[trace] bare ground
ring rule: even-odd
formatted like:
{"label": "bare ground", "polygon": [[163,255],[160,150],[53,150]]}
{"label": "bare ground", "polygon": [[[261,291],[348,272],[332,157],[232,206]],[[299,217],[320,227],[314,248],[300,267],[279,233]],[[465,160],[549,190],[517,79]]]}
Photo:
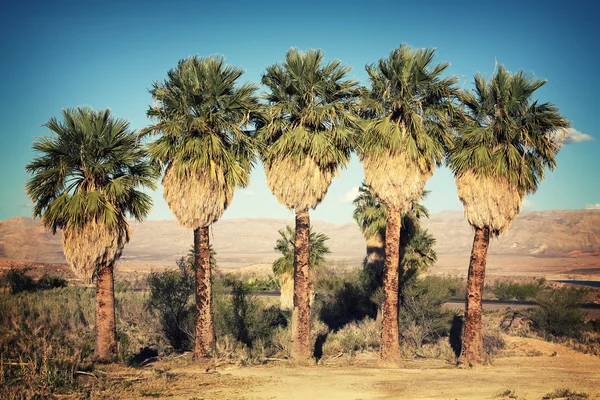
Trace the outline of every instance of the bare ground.
{"label": "bare ground", "polygon": [[[539,399],[556,389],[567,389],[588,394],[591,399],[600,398],[600,357],[580,353],[561,345],[530,338],[506,337],[507,347],[491,361],[491,365],[474,367],[457,367],[442,360],[420,359],[403,360],[399,368],[378,368],[375,353],[359,354],[356,358],[332,360],[313,367],[295,367],[283,362],[274,362],[267,365],[248,367],[221,365],[211,369],[194,365],[187,357],[160,361],[139,369],[130,369],[119,366],[104,366],[110,379],[120,379],[129,383],[125,387],[109,389],[111,398],[135,399],[145,397],[180,399],[246,399],[250,400],[267,399],[326,399],[330,400],[363,399],[492,399],[504,398],[500,394],[509,391],[519,399]],[[100,398],[108,393],[95,393]]]}

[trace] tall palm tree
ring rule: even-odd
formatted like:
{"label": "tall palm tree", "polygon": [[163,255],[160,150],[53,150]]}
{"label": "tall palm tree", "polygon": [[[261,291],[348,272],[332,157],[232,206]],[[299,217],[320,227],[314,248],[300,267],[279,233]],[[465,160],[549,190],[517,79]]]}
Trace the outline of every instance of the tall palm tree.
{"label": "tall palm tree", "polygon": [[426,182],[432,175],[436,165],[444,160],[446,147],[451,144],[450,120],[457,110],[453,101],[456,79],[452,77],[440,77],[449,65],[445,62],[434,64],[434,49],[412,49],[405,44],[390,53],[389,57],[366,67],[372,87],[362,97],[362,113],[366,120],[358,141],[357,152],[363,164],[366,182],[376,195],[385,205],[387,222],[386,227],[384,283],[384,303],[381,352],[381,360],[396,360],[400,357],[398,322],[398,278],[401,218],[421,196]]}
{"label": "tall palm tree", "polygon": [[468,119],[460,127],[455,146],[449,157],[449,167],[454,171],[459,195],[465,209],[465,216],[475,231],[468,275],[466,308],[461,360],[473,363],[482,357],[481,316],[481,302],[489,237],[496,237],[506,231],[512,221],[519,213],[524,195],[535,192],[542,179],[546,168],[553,170],[556,166],[556,156],[561,144],[559,132],[571,125],[560,114],[558,109],[550,103],[540,104],[532,99],[533,93],[547,82],[528,76],[521,71],[512,74],[501,65],[488,81],[480,73],[474,76],[475,92],[464,92],[460,97],[466,109]]}
{"label": "tall palm tree", "polygon": [[209,234],[209,226],[219,219],[232,200],[234,189],[248,185],[256,151],[256,140],[246,129],[251,125],[259,107],[254,85],[247,83],[237,86],[237,82],[243,73],[242,69],[227,65],[222,57],[201,58],[194,56],[179,61],[178,65],[168,72],[168,78],[163,82],[155,82],[151,90],[154,102],[146,114],[157,122],[145,129],[142,133],[160,135],[150,146],[151,158],[164,168],[163,184],[165,200],[181,225],[194,229],[194,235],[197,320],[193,359],[200,361],[208,358],[215,341],[213,316]]}
{"label": "tall palm tree", "polygon": [[293,48],[288,51],[284,63],[268,66],[261,82],[268,88],[265,98],[268,103],[265,125],[258,132],[263,144],[261,155],[267,178],[267,184],[281,204],[295,211],[294,307],[292,315],[292,357],[299,363],[309,362],[312,355],[310,342],[309,263],[309,209],[315,208],[324,197],[335,174],[348,164],[354,143],[354,130],[355,118],[349,111],[349,106],[355,101],[358,82],[345,78],[350,68],[342,66],[340,61],[324,62],[322,50],[310,50],[305,53]]}
{"label": "tall palm tree", "polygon": [[148,195],[138,190],[142,188],[154,188],[155,171],[152,167],[143,148],[138,144],[137,135],[131,130],[126,120],[114,118],[108,109],[94,112],[90,107],[62,110],[62,120],[53,117],[45,125],[53,135],[41,137],[33,143],[33,149],[39,153],[26,168],[31,175],[26,186],[27,194],[34,200],[33,216],[41,219],[44,226],[52,231],[62,230],[63,235],[62,242],[65,255],[73,270],[88,282],[96,281],[96,335],[95,360],[99,362],[113,361],[116,357],[117,346],[115,325],[113,268],[130,236],[127,216],[139,220],[145,219],[151,208],[152,202]]}
{"label": "tall palm tree", "polygon": [[[287,224],[286,228],[278,231],[281,237],[276,242],[275,249],[283,255],[273,263],[273,273],[279,278],[281,297],[281,309],[288,310],[293,310],[293,288],[294,265],[295,243],[294,238],[295,234],[294,229]],[[330,253],[329,247],[324,243],[330,238],[323,233],[314,231],[310,226],[309,245],[310,250],[309,259],[309,270],[315,270],[325,264],[325,255]],[[312,289],[310,297],[312,298]]]}

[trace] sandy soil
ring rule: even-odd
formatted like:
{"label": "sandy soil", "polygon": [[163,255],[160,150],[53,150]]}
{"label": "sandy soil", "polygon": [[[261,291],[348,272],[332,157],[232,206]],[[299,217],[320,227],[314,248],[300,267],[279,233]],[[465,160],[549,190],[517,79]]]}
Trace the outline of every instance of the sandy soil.
{"label": "sandy soil", "polygon": [[492,360],[492,365],[471,368],[454,366],[442,360],[404,360],[400,368],[378,368],[375,354],[363,354],[352,360],[340,359],[312,367],[295,367],[281,362],[252,367],[222,366],[213,371],[193,365],[189,360],[182,359],[152,363],[141,370],[128,370],[118,366],[114,372],[125,378],[129,375],[136,376],[128,388],[112,393],[119,398],[137,398],[141,396],[164,397],[175,399],[284,399],[288,400],[313,399],[343,400],[354,399],[492,399],[504,398],[500,394],[510,390],[520,399],[538,399],[557,388],[588,393],[590,399],[600,398],[600,357],[579,353],[564,346],[528,338],[506,337],[508,347]]}

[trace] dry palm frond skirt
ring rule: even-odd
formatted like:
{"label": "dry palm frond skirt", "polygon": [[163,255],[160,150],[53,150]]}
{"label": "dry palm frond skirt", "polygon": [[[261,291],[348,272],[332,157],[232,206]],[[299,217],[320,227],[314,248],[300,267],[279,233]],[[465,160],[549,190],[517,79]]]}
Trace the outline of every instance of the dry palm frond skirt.
{"label": "dry palm frond skirt", "polygon": [[432,163],[424,167],[418,165],[403,154],[391,155],[393,154],[386,154],[377,156],[366,156],[362,160],[366,183],[373,189],[374,193],[384,204],[389,205],[403,213],[410,211],[414,203],[420,199],[427,180],[433,175],[434,167]]}
{"label": "dry palm frond skirt", "polygon": [[288,208],[298,210],[313,209],[319,204],[326,194],[335,173],[330,170],[322,170],[320,166],[310,157],[306,157],[300,164],[291,158],[282,158],[274,160],[269,164],[265,164],[265,171],[267,179],[267,184],[272,193],[275,195],[279,202]]}
{"label": "dry palm frond skirt", "polygon": [[515,217],[519,214],[523,196],[514,186],[509,184],[508,180],[504,178],[496,178],[476,175],[471,172],[467,172],[457,176],[456,181],[459,197],[464,206],[465,216],[468,221],[472,226],[481,228],[485,226],[489,227],[492,235],[497,236],[506,231]]}
{"label": "dry palm frond skirt", "polygon": [[120,232],[116,229],[109,229],[102,223],[94,222],[87,223],[83,228],[74,229],[70,228],[63,229],[63,249],[67,260],[77,275],[81,276],[88,283],[92,283],[95,278],[97,272],[104,268],[112,266],[116,260],[120,257],[122,250],[128,239],[126,232]]}
{"label": "dry palm frond skirt", "polygon": [[164,188],[164,197],[169,207],[182,226],[195,229],[208,226],[219,219],[232,200],[233,190],[226,183],[223,171],[217,170],[214,177],[208,178],[207,174],[201,173],[194,174],[188,173],[181,175],[176,173],[174,168],[168,166],[162,181]]}

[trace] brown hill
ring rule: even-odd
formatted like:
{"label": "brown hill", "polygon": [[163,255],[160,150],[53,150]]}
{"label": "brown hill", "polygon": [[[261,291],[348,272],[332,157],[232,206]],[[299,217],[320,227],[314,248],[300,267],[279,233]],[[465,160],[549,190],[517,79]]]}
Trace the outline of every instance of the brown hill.
{"label": "brown hill", "polygon": [[[523,212],[503,237],[493,241],[490,247],[490,254],[509,256],[578,256],[600,251],[600,211],[594,210]],[[211,240],[218,255],[219,265],[225,268],[236,268],[259,263],[271,263],[279,255],[272,249],[279,235],[277,231],[293,221],[273,219],[224,219],[215,224],[211,234]],[[125,249],[122,258],[122,263],[133,264],[161,264],[172,265],[176,259],[186,255],[192,244],[193,234],[191,230],[182,228],[173,220],[132,223],[132,239]],[[61,247],[60,233],[53,235],[45,230],[38,222],[28,218],[19,217],[0,222],[0,259],[56,263],[65,263]],[[472,242],[472,230],[459,211],[447,211],[432,215],[424,224],[437,239],[436,249],[441,258],[458,256],[462,259],[469,253]],[[336,225],[313,220],[314,228],[330,236],[331,260],[351,265],[358,265],[364,256],[365,243],[356,224]]]}

